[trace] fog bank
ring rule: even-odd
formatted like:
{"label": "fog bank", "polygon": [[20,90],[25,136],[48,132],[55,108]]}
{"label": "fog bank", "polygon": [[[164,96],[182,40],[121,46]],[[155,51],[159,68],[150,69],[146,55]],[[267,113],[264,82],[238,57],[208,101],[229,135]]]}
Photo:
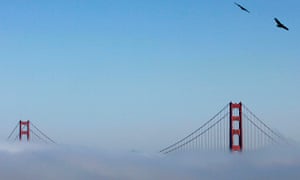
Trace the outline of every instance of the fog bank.
{"label": "fog bank", "polygon": [[21,178],[27,180],[67,180],[65,179],[80,180],[118,179],[127,180],[170,179],[174,180],[189,179],[193,180],[204,179],[210,180],[211,179],[250,179],[300,179],[300,154],[298,148],[288,148],[282,149],[274,148],[270,148],[255,152],[235,153],[200,152],[196,153],[179,153],[167,155],[155,154],[151,154],[143,152],[105,152],[100,150],[80,147],[64,146],[46,146],[22,144],[10,145],[12,144],[0,144],[0,179],[16,180]]}

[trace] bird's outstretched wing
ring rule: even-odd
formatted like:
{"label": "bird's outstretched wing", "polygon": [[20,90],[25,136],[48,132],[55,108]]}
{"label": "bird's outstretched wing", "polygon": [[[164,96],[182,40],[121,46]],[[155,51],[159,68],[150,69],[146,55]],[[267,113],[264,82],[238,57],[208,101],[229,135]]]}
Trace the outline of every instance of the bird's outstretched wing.
{"label": "bird's outstretched wing", "polygon": [[288,31],[289,29],[276,18],[274,18],[274,19],[276,23],[278,28],[282,28]]}
{"label": "bird's outstretched wing", "polygon": [[279,25],[279,24],[283,24],[276,18],[274,18],[275,22]]}
{"label": "bird's outstretched wing", "polygon": [[233,3],[240,8],[240,9],[249,13],[250,13],[250,11],[241,5],[235,2]]}

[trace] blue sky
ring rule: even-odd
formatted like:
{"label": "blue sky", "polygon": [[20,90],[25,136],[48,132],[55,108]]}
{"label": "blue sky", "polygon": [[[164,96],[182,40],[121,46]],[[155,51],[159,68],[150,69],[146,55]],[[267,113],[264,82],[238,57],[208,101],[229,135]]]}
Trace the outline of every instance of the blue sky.
{"label": "blue sky", "polygon": [[[277,1],[237,1],[251,10],[250,14],[241,11],[230,1],[163,0],[139,1],[125,1],[0,1],[0,101],[1,114],[0,138],[5,139],[18,120],[23,119],[30,119],[50,136],[59,142],[67,144],[74,144],[104,148],[117,148],[147,150],[157,150],[198,127],[230,101],[242,101],[267,123],[287,136],[300,141],[299,126],[300,55],[300,21],[300,4],[297,0]],[[287,32],[275,27],[273,18],[276,17],[291,29]]]}

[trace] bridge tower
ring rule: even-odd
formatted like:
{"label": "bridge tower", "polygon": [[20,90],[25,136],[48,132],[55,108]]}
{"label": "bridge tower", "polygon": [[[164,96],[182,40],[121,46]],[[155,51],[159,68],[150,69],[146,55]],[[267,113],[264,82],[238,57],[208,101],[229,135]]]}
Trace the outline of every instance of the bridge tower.
{"label": "bridge tower", "polygon": [[27,139],[28,142],[30,139],[30,122],[29,120],[25,121],[21,121],[20,119],[19,124],[19,140],[22,141],[22,136],[25,135]]}
{"label": "bridge tower", "polygon": [[231,152],[232,151],[242,151],[243,149],[243,138],[242,119],[242,103],[234,103],[230,102],[229,107],[229,125],[230,127],[229,132],[230,130],[229,140],[230,144],[229,144]]}

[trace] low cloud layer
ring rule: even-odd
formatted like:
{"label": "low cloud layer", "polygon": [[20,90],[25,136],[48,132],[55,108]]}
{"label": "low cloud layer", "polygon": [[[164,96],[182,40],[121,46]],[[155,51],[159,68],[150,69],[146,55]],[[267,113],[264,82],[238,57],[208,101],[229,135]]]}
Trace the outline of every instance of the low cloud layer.
{"label": "low cloud layer", "polygon": [[169,179],[175,180],[222,179],[226,180],[237,179],[300,179],[300,155],[299,148],[287,148],[283,149],[273,148],[266,149],[254,152],[238,153],[207,153],[203,152],[199,153],[183,153],[171,154],[166,156],[159,154],[152,154],[133,152],[124,153],[108,152],[103,152],[93,149],[64,146],[44,146],[20,144],[16,145],[2,144],[0,147],[0,179],[4,179],[15,180],[19,179],[32,180],[64,180],[68,179],[77,180],[95,180],[103,179],[108,180],[112,179],[133,180],[154,180],[160,179],[164,180]]}

